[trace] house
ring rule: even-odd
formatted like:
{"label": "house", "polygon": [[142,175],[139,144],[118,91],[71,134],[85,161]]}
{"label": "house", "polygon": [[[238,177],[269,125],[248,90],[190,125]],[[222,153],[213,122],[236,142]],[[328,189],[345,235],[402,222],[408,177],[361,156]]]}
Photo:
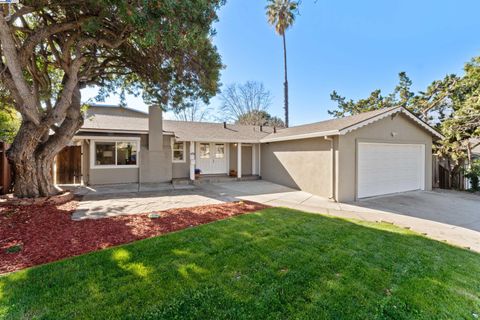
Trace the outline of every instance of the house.
{"label": "house", "polygon": [[161,109],[151,106],[148,114],[128,108],[105,106],[91,106],[84,124],[75,136],[70,147],[60,154],[55,174],[59,183],[82,183],[91,185],[129,183],[150,183],[167,182],[177,178],[195,180],[195,169],[200,169],[204,175],[226,175],[234,169],[238,178],[248,175],[302,190],[338,201],[350,201],[372,196],[412,190],[430,190],[432,186],[432,141],[442,137],[438,132],[402,107],[387,108],[352,116],[282,129],[221,123],[188,122],[163,120]]}

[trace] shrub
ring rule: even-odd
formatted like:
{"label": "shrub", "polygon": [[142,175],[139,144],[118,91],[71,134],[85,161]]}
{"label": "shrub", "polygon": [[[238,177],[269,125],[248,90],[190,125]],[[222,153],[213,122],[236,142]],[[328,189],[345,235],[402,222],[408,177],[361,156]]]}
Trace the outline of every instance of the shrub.
{"label": "shrub", "polygon": [[472,163],[469,169],[466,170],[465,176],[469,179],[471,186],[471,190],[474,191],[479,191],[480,189],[479,183],[480,171],[480,159],[475,159]]}

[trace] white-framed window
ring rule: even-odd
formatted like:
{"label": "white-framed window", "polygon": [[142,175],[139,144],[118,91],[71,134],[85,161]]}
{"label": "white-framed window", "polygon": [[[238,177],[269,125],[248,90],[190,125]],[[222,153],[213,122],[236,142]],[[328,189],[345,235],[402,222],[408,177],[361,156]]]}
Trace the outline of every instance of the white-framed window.
{"label": "white-framed window", "polygon": [[184,142],[178,142],[173,140],[172,143],[172,162],[177,163],[182,163],[186,162],[186,152],[185,154],[186,147],[186,143]]}
{"label": "white-framed window", "polygon": [[140,139],[121,139],[123,138],[109,139],[102,139],[96,140],[91,140],[90,158],[91,162],[91,168],[134,168],[138,167],[139,161]]}
{"label": "white-framed window", "polygon": [[225,156],[225,144],[215,144],[215,158],[218,159],[223,159]]}
{"label": "white-framed window", "polygon": [[210,144],[208,143],[200,143],[200,158],[203,159],[209,159],[210,157]]}

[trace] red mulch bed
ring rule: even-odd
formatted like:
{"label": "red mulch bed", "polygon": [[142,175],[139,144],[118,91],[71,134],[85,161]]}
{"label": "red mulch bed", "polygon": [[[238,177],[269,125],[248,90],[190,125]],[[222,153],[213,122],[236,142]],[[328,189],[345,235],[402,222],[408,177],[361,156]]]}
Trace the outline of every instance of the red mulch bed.
{"label": "red mulch bed", "polygon": [[[175,209],[159,212],[160,217],[155,219],[149,218],[147,213],[143,214],[105,218],[93,220],[89,219],[78,221],[71,220],[71,215],[75,210],[78,202],[72,201],[62,205],[0,206],[0,273],[5,273],[105,248],[159,235],[189,227],[203,224],[245,213],[257,211],[266,208],[266,206],[251,202],[239,202],[179,209]],[[13,249],[21,250],[15,253]]]}

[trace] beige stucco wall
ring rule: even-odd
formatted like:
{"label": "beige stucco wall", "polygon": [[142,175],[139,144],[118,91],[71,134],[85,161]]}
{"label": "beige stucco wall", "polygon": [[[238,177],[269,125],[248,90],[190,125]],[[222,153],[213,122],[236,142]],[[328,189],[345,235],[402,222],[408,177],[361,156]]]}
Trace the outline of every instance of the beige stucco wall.
{"label": "beige stucco wall", "polygon": [[311,138],[309,139],[267,143],[261,145],[261,173],[262,179],[294,188],[302,190],[324,197],[329,197],[331,190],[332,167],[331,154],[331,143],[323,138]]}
{"label": "beige stucco wall", "polygon": [[101,168],[92,168],[90,171],[89,185],[93,185],[116,184],[131,183],[138,183],[138,168]]}
{"label": "beige stucco wall", "polygon": [[189,178],[190,176],[190,143],[186,141],[185,153],[186,161],[182,163],[172,163],[172,177],[175,178]]}
{"label": "beige stucco wall", "polygon": [[357,189],[356,191],[357,181],[356,163],[357,145],[360,142],[375,142],[398,143],[412,143],[425,145],[425,186],[426,190],[431,190],[432,186],[432,138],[429,133],[403,114],[397,114],[396,116],[383,119],[339,137],[338,144],[338,150],[336,154],[336,162],[337,166],[336,175],[336,199],[340,202],[356,200]]}
{"label": "beige stucco wall", "polygon": [[90,150],[89,145],[86,140],[82,140],[82,152],[83,156],[82,161],[82,169],[83,183],[87,185],[89,184],[90,168],[90,160],[89,156],[90,154]]}
{"label": "beige stucco wall", "polygon": [[153,151],[148,148],[148,136],[143,135],[141,141],[141,148],[140,161],[141,183],[149,183],[168,182],[172,180],[172,170],[171,137],[167,136],[163,136],[163,149],[157,151]]}

